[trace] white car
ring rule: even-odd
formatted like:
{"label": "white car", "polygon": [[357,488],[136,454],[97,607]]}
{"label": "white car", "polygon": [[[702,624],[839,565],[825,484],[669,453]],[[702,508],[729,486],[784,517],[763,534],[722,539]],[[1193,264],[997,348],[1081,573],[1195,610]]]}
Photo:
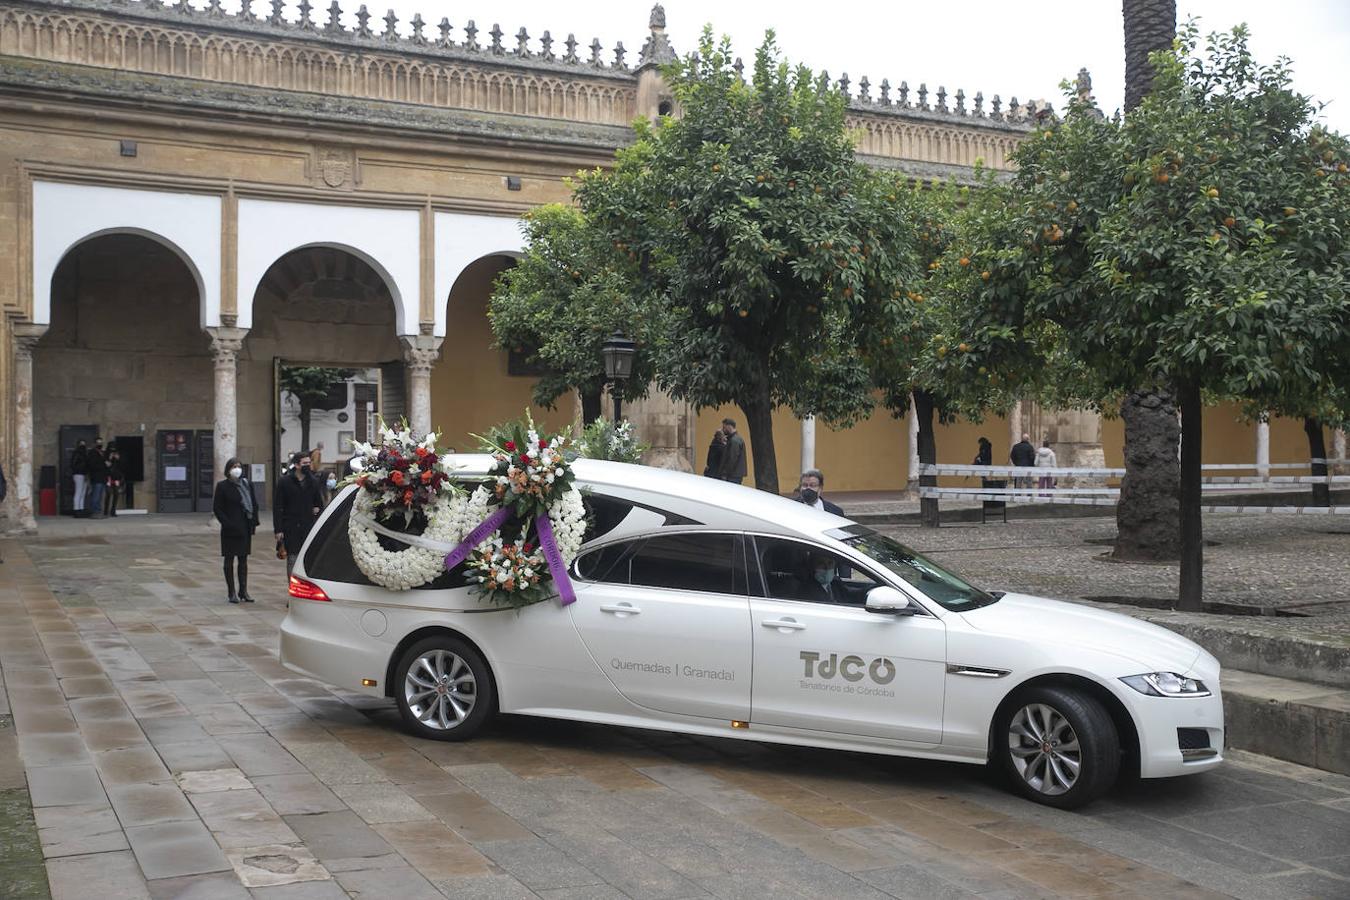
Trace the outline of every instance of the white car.
{"label": "white car", "polygon": [[[579,459],[574,468],[591,517],[585,544],[570,570],[578,601],[565,608],[553,600],[513,611],[482,602],[457,568],[423,588],[399,593],[371,585],[353,563],[347,530],[354,487],[330,503],[295,564],[290,608],[281,628],[281,660],[288,668],[345,689],[394,698],[410,731],[422,737],[459,741],[471,737],[495,711],[802,745],[999,766],[1029,798],[1057,807],[1076,807],[1107,791],[1123,767],[1149,779],[1205,771],[1220,764],[1224,722],[1217,660],[1197,645],[1165,629],[1125,616],[1031,596],[982,591],[869,527],[751,488],[666,470]],[[488,471],[488,456],[454,457],[466,479]]]}

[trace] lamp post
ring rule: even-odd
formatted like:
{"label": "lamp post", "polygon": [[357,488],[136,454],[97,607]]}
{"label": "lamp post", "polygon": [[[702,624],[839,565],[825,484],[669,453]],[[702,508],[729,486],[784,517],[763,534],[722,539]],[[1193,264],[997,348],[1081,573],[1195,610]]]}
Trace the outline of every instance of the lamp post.
{"label": "lamp post", "polygon": [[636,343],[617,330],[602,346],[602,356],[604,360],[606,378],[610,382],[614,405],[614,421],[616,425],[621,416],[623,386],[631,376],[636,349]]}

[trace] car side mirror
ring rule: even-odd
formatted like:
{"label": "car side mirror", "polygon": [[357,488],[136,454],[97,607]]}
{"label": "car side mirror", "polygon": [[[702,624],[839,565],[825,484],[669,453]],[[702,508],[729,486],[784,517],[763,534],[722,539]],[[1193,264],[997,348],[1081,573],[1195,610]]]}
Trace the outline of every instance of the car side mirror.
{"label": "car side mirror", "polygon": [[906,596],[894,587],[882,585],[873,588],[868,592],[865,605],[866,611],[878,614],[897,616],[911,616],[918,613],[918,607]]}

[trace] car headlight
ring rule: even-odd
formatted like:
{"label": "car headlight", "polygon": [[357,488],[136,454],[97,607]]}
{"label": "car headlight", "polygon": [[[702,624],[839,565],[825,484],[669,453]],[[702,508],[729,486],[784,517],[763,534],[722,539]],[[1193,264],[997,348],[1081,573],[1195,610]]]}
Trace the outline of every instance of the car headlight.
{"label": "car headlight", "polygon": [[1206,697],[1212,694],[1202,681],[1190,678],[1171,672],[1156,672],[1126,677],[1119,679],[1144,695],[1166,697]]}

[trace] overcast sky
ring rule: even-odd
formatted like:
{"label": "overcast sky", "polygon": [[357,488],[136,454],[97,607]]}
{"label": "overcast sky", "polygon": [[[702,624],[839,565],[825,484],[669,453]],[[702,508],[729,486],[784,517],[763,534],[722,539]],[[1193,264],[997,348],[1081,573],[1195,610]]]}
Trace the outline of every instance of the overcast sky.
{"label": "overcast sky", "polygon": [[[981,90],[987,98],[1048,99],[1060,106],[1059,82],[1085,66],[1091,71],[1099,104],[1109,114],[1122,104],[1124,63],[1120,0],[1077,0],[1068,4],[1006,0],[838,2],[728,2],[724,0],[666,0],[668,34],[680,54],[692,49],[705,22],[732,38],[738,52],[749,59],[769,26],[775,29],[781,49],[789,59],[838,76],[846,71],[855,85],[866,74],[876,89],[882,78],[907,82],[913,91],[924,81],[932,92],[944,84],[951,96],[961,86],[969,99]],[[1197,17],[1203,33],[1248,23],[1257,60],[1268,62],[1283,54],[1293,59],[1295,88],[1328,105],[1323,113],[1328,126],[1350,134],[1350,0],[1178,0],[1178,21]],[[633,65],[647,32],[650,3],[631,0],[514,0],[505,3],[486,0],[365,0],[377,18],[392,6],[401,19],[400,31],[417,11],[431,24],[448,16],[456,43],[463,40],[463,25],[475,19],[483,44],[493,23],[500,23],[510,48],[520,27],[528,29],[534,50],[541,32],[548,29],[559,45],[571,31],[583,46],[598,36],[610,61],[615,43],[622,40]],[[311,0],[316,21],[326,21],[327,0]],[[359,2],[340,0],[349,17]],[[254,0],[255,10],[268,7],[267,0]]]}

